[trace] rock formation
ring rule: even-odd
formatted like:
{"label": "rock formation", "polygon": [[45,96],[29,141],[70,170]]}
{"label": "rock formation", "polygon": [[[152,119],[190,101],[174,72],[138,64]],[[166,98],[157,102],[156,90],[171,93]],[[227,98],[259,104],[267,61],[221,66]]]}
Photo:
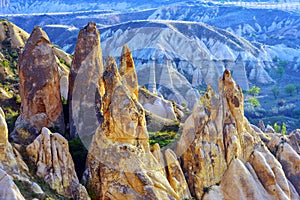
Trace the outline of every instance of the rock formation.
{"label": "rock formation", "polygon": [[163,118],[174,120],[176,120],[181,117],[183,117],[183,113],[180,111],[179,110],[180,114],[179,116],[176,115],[174,106],[173,106],[172,102],[164,99],[165,98],[159,97],[159,96],[152,93],[146,89],[144,88],[140,88],[139,91],[139,102],[142,104],[144,109],[150,112]]}
{"label": "rock formation", "polygon": [[135,94],[135,98],[138,99],[138,81],[136,72],[133,59],[132,58],[132,54],[130,50],[127,45],[124,45],[122,51],[120,59],[120,70],[121,80],[123,83],[130,91],[134,96]]}
{"label": "rock formation", "polygon": [[249,82],[253,83],[268,84],[275,82],[267,72],[271,67],[272,59],[271,55],[266,52],[267,47],[253,45],[246,40],[221,29],[216,28],[203,23],[159,21],[146,21],[127,22],[120,25],[116,25],[102,28],[102,43],[104,56],[108,55],[119,56],[123,44],[126,42],[131,49],[136,68],[140,86],[145,86],[151,91],[157,91],[158,94],[162,94],[166,99],[175,101],[179,104],[184,101],[191,110],[198,99],[197,89],[209,84],[216,90],[218,85],[216,81],[225,69],[232,71],[234,78],[237,78],[237,83],[245,90],[249,88]]}
{"label": "rock formation", "polygon": [[105,199],[179,199],[179,194],[174,191],[164,174],[164,170],[161,169],[160,164],[150,151],[143,107],[138,102],[135,95],[131,91],[137,91],[138,87],[133,90],[129,89],[123,84],[115,62],[111,56],[106,59],[106,67],[103,75],[105,92],[102,106],[104,119],[102,123],[95,133],[88,155],[87,164],[90,174],[90,178],[88,186],[96,195],[98,198]]}
{"label": "rock formation", "polygon": [[71,197],[79,199],[90,199],[84,187],[80,184],[76,174],[73,161],[69,151],[68,141],[59,134],[57,133],[51,133],[48,129],[44,127],[41,134],[31,144],[26,147],[27,154],[32,158],[37,167],[36,173],[38,177],[42,178],[50,187],[58,192],[58,193],[68,197]]}
{"label": "rock formation", "polygon": [[60,81],[57,62],[56,64],[56,58],[47,34],[39,27],[35,27],[29,39],[28,40],[22,53],[19,57],[18,70],[20,78],[21,113],[21,118],[24,123],[27,123],[33,126],[39,130],[43,127],[57,127],[62,132],[64,132],[64,122],[62,105],[60,91]]}
{"label": "rock formation", "polygon": [[0,30],[4,30],[2,31],[0,31],[0,41],[1,41],[0,45],[0,49],[14,50],[19,51],[21,47],[22,48],[24,47],[26,42],[29,37],[29,34],[20,28],[16,26],[12,23],[8,21],[4,20],[2,21],[1,19],[0,26]]}
{"label": "rock formation", "polygon": [[69,77],[69,96],[68,100],[69,104],[69,108],[70,136],[73,137],[78,136],[78,129],[81,129],[83,127],[78,127],[79,122],[85,121],[98,121],[93,119],[90,119],[91,115],[90,113],[84,114],[81,116],[78,115],[79,112],[84,112],[88,109],[81,102],[89,102],[88,106],[93,108],[95,103],[95,93],[98,87],[98,94],[100,97],[96,101],[97,104],[101,104],[101,97],[104,93],[101,89],[103,84],[101,81],[100,76],[102,76],[103,70],[102,55],[102,51],[100,45],[100,35],[95,23],[91,22],[82,29],[79,33],[74,56]]}
{"label": "rock formation", "polygon": [[21,200],[25,200],[25,199],[20,192],[18,188],[13,181],[13,179],[4,171],[0,168],[0,195],[1,199],[6,199]]}
{"label": "rock formation", "polygon": [[0,108],[0,168],[6,171],[8,174],[18,176],[23,172],[29,171],[27,166],[22,159],[22,158],[17,150],[13,148],[11,144],[8,141],[8,131],[4,113],[1,107]]}
{"label": "rock formation", "polygon": [[[195,106],[193,112],[184,125],[182,136],[178,142],[177,151],[177,155],[181,155],[182,165],[183,171],[186,175],[191,193],[198,199],[296,199],[300,197],[296,191],[299,180],[299,176],[296,169],[300,161],[299,157],[286,141],[279,145],[270,145],[276,143],[271,140],[266,144],[262,141],[268,138],[266,134],[260,131],[252,128],[247,120],[244,116],[244,103],[242,91],[232,78],[230,72],[225,70],[223,77],[219,78],[219,96],[209,86],[206,93]],[[270,151],[274,146],[277,151],[279,162],[282,158],[281,165]]]}

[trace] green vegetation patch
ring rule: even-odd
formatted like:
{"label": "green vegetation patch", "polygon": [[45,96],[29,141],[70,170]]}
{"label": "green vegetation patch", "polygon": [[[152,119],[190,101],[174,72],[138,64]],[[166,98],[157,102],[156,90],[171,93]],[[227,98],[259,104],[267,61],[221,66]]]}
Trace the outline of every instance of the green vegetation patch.
{"label": "green vegetation patch", "polygon": [[149,142],[152,147],[155,143],[157,143],[162,147],[166,146],[171,143],[177,139],[179,139],[180,135],[179,133],[172,131],[166,132],[168,131],[161,132],[157,131],[159,132],[149,132]]}
{"label": "green vegetation patch", "polygon": [[85,170],[85,165],[88,152],[88,151],[82,143],[80,139],[81,138],[76,138],[69,141],[69,150],[73,159],[75,165],[75,169],[78,177],[80,179],[82,176]]}

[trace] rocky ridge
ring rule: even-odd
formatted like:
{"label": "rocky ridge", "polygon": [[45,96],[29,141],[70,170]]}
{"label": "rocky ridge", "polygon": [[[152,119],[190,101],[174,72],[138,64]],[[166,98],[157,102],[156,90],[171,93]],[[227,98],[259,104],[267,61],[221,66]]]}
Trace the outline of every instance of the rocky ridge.
{"label": "rocky ridge", "polygon": [[[202,23],[167,21],[136,21],[108,27],[101,29],[103,44],[103,55],[113,55],[118,57],[121,51],[121,44],[127,43],[131,50],[135,61],[135,65],[139,79],[139,85],[145,85],[151,92],[155,91],[170,100],[175,100],[178,104],[185,102],[191,110],[199,95],[196,90],[208,84],[217,89],[216,81],[225,69],[231,70],[239,85],[245,90],[249,89],[249,83],[262,84],[269,84],[275,82],[267,73],[271,68],[272,59],[263,47],[257,47],[245,40],[223,30],[212,27]],[[154,38],[150,42],[148,38]]]}

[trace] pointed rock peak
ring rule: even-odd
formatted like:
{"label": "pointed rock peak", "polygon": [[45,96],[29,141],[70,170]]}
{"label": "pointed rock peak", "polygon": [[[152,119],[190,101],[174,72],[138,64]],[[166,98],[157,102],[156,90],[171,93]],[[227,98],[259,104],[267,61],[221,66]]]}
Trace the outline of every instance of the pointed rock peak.
{"label": "pointed rock peak", "polygon": [[228,80],[230,77],[231,79],[231,74],[229,70],[227,69],[226,68],[223,74],[223,81]]}
{"label": "pointed rock peak", "polygon": [[107,56],[105,60],[106,65],[105,68],[104,77],[107,77],[105,76],[107,73],[111,73],[115,75],[119,75],[116,62],[113,56]]}
{"label": "pointed rock peak", "polygon": [[83,28],[89,32],[93,32],[98,31],[96,27],[96,23],[94,22],[90,22]]}
{"label": "pointed rock peak", "polygon": [[132,54],[128,46],[125,44],[123,47],[120,60],[120,75],[122,76],[127,73],[130,69],[134,69],[135,68],[134,66],[134,62],[132,56]]}
{"label": "pointed rock peak", "polygon": [[26,47],[28,44],[32,45],[36,45],[38,43],[42,42],[50,44],[50,40],[48,36],[45,31],[44,32],[40,26],[35,26],[29,38]]}
{"label": "pointed rock peak", "polygon": [[138,82],[137,75],[135,69],[134,62],[132,56],[132,54],[128,46],[125,44],[123,47],[120,60],[120,74],[122,77],[122,83],[128,88],[134,99],[138,99]]}
{"label": "pointed rock peak", "polygon": [[112,90],[114,89],[117,83],[120,79],[120,77],[117,66],[115,59],[111,56],[107,56],[105,62],[106,63],[105,70],[103,74],[104,83],[105,91]]}
{"label": "pointed rock peak", "polygon": [[211,110],[212,108],[212,104],[213,104],[216,102],[213,100],[217,99],[217,95],[216,93],[211,86],[212,85],[207,85],[206,93],[202,96],[200,98],[200,104],[204,105],[207,109]]}
{"label": "pointed rock peak", "polygon": [[97,28],[96,27],[96,23],[92,22],[89,22],[85,27],[81,29],[79,33],[77,42],[73,61],[71,70],[77,72],[77,71],[80,67],[82,63],[87,57],[89,55],[93,52],[93,56],[99,58],[102,64],[102,52],[100,46],[100,34]]}

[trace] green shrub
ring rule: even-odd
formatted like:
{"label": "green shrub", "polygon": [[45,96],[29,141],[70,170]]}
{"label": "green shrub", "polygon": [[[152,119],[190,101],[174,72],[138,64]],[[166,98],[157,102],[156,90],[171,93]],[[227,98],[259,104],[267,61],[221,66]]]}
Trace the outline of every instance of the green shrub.
{"label": "green shrub", "polygon": [[173,131],[167,132],[161,132],[157,131],[159,132],[149,132],[149,142],[152,147],[155,143],[157,143],[161,146],[159,147],[163,147],[169,144],[175,140],[175,139],[179,138],[179,134]]}
{"label": "green shrub", "polygon": [[250,97],[249,99],[248,97],[248,100],[252,106],[253,105],[255,107],[261,106],[260,105],[260,104],[258,100],[254,97]]}
{"label": "green shrub", "polygon": [[283,121],[282,125],[281,132],[282,135],[286,135],[287,131],[287,128],[285,123]]}
{"label": "green shrub", "polygon": [[261,88],[254,86],[252,87],[248,90],[247,89],[247,93],[251,95],[256,96],[258,95],[261,89]]}
{"label": "green shrub", "polygon": [[275,131],[275,132],[279,133],[281,128],[280,125],[279,125],[276,123],[274,123],[273,127]]}
{"label": "green shrub", "polygon": [[293,96],[296,91],[297,90],[295,85],[293,84],[290,84],[286,85],[284,89],[287,95],[292,96]]}
{"label": "green shrub", "polygon": [[278,86],[273,86],[275,87],[272,87],[271,91],[275,99],[277,99],[278,95],[279,97],[280,91],[280,90]]}

